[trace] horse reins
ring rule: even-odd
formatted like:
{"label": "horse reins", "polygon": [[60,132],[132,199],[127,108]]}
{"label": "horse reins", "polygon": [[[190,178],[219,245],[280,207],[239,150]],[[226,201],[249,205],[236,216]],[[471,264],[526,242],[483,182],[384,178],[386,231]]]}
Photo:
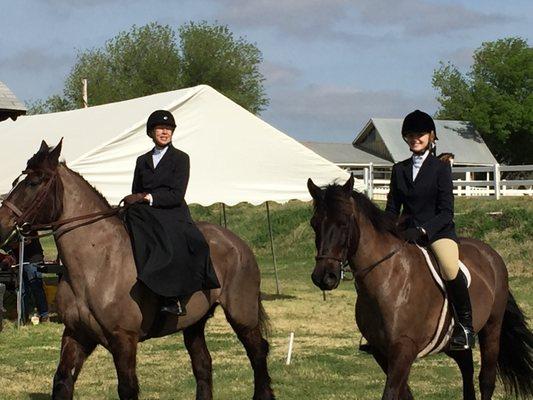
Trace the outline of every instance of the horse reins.
{"label": "horse reins", "polygon": [[[57,178],[57,173],[50,173],[51,176],[47,183],[41,188],[39,190],[35,197],[34,201],[32,203],[26,210],[22,211],[10,201],[9,202],[9,197],[5,200],[3,202],[17,217],[15,225],[21,227],[25,225],[30,224],[30,220],[32,213],[36,213],[42,206],[50,188]],[[31,173],[33,171],[30,169],[25,169],[22,173],[16,180],[17,181],[22,175]]]}
{"label": "horse reins", "polygon": [[[129,206],[119,206],[110,210],[96,212],[66,219],[58,220],[45,224],[31,224],[30,219],[36,217],[31,213],[37,213],[43,205],[49,190],[57,178],[57,172],[54,172],[47,183],[43,186],[35,196],[35,199],[29,207],[23,211],[6,198],[2,203],[14,213],[17,218],[13,230],[6,240],[2,245],[3,246],[10,241],[16,232],[23,237],[30,239],[40,238],[52,235],[58,233],[58,229],[67,224],[79,221],[85,222],[67,228],[59,232],[59,236],[79,227],[90,224],[117,214]],[[45,234],[31,235],[31,231],[50,230],[51,232]],[[21,175],[30,173],[32,170],[26,169],[15,181],[19,179]]]}
{"label": "horse reins", "polygon": [[363,277],[380,264],[393,256],[397,253],[409,242],[405,240],[402,244],[392,251],[376,262],[367,267],[363,268],[363,269],[356,272],[355,275],[357,277]]}
{"label": "horse reins", "polygon": [[[354,224],[350,223],[350,227],[344,247],[346,250],[346,255],[342,258],[329,255],[324,255],[320,254],[315,257],[315,261],[324,260],[333,260],[338,261],[342,269],[349,264],[348,257],[349,259],[349,249],[351,238],[351,233]],[[360,270],[355,273],[355,277],[363,277],[380,264],[385,261],[392,257],[401,250],[410,242],[404,241],[402,244],[390,252],[379,260],[368,266]],[[352,222],[353,218],[349,220]]]}

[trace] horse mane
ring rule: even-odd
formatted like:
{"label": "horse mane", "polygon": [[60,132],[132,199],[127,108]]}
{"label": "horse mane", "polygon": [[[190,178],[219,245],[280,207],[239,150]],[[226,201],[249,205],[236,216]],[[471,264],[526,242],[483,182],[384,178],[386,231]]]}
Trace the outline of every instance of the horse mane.
{"label": "horse mane", "polygon": [[[398,237],[397,218],[376,206],[366,195],[353,189],[351,196],[355,202],[355,206],[371,223],[378,232],[389,233]],[[331,211],[335,215],[341,218],[352,213],[352,205],[346,196],[344,188],[341,185],[333,183],[325,187],[323,202],[327,210]],[[315,211],[318,205],[315,200]]]}
{"label": "horse mane", "polygon": [[64,161],[61,161],[60,164],[61,165],[74,175],[81,179],[84,183],[86,183],[107,207],[111,208],[111,206],[108,201],[101,192],[92,185],[79,173],[69,168],[68,167]]}

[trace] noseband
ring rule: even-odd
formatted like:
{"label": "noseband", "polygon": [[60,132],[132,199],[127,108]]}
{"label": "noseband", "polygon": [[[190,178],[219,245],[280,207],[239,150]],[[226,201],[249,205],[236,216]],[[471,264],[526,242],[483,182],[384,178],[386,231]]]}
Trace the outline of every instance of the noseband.
{"label": "noseband", "polygon": [[[62,220],[55,221],[45,224],[33,224],[33,221],[44,204],[44,202],[53,184],[57,181],[58,177],[57,171],[50,171],[50,178],[46,184],[40,188],[31,204],[27,209],[23,211],[9,200],[9,194],[7,199],[1,203],[14,213],[16,217],[15,224],[10,234],[0,247],[8,244],[16,233],[27,238],[39,238],[52,235],[56,233],[58,228],[66,224],[83,220],[89,220],[77,225],[65,229],[60,232],[61,235],[78,227],[92,223],[116,214],[120,211],[125,208],[120,206],[107,211],[102,211]],[[38,230],[50,230],[51,232],[46,234],[29,236],[33,232]],[[15,182],[23,175],[33,172],[31,169],[25,169],[22,173],[15,181]]]}
{"label": "noseband", "polygon": [[315,258],[316,261],[325,260],[333,260],[338,262],[342,267],[348,264],[349,253],[350,245],[352,237],[352,232],[354,225],[354,220],[355,216],[351,215],[348,225],[348,233],[346,237],[345,243],[343,244],[344,254],[342,257],[336,257],[332,255],[328,254],[318,254]]}
{"label": "noseband", "polygon": [[[336,261],[340,264],[341,268],[349,264],[348,260],[350,255],[350,245],[353,228],[355,220],[355,216],[352,214],[349,222],[348,233],[346,240],[343,246],[344,252],[344,257],[337,257],[327,254],[318,254],[315,258],[316,261],[323,260],[332,260]],[[405,247],[409,242],[404,240],[401,245],[397,247],[379,260],[364,268],[363,268],[355,273],[355,276],[364,278],[367,274],[380,264],[393,256]]]}
{"label": "noseband", "polygon": [[[43,205],[46,198],[49,193],[49,190],[57,179],[57,171],[50,172],[50,178],[44,186],[40,188],[30,206],[26,210],[22,211],[14,204],[6,198],[2,203],[14,213],[16,217],[15,226],[20,232],[24,232],[31,227],[31,223]],[[16,181],[23,175],[33,172],[31,169],[25,169]]]}

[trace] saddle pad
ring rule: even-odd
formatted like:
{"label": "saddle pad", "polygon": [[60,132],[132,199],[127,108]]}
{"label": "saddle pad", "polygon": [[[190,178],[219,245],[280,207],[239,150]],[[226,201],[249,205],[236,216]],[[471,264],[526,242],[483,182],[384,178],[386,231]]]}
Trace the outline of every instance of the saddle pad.
{"label": "saddle pad", "polygon": [[[417,245],[425,257],[428,267],[433,277],[437,284],[441,289],[444,295],[444,301],[437,329],[433,338],[428,344],[417,356],[418,359],[429,354],[434,354],[440,352],[445,347],[449,340],[454,327],[454,320],[452,318],[445,335],[439,340],[443,331],[449,306],[448,301],[448,297],[444,285],[443,280],[438,271],[438,269],[434,264],[432,259],[426,249]],[[464,273],[467,280],[467,287],[470,287],[471,281],[471,275],[467,268],[462,261],[459,260],[459,268]]]}
{"label": "saddle pad", "polygon": [[[433,261],[428,252],[426,248],[416,245],[420,249],[424,256],[431,273],[436,282],[443,291],[445,292],[444,284],[438,268],[438,267],[434,265]],[[467,280],[467,287],[470,287],[471,281],[471,275],[468,269],[463,262],[459,259],[459,266],[460,270],[464,273]]]}

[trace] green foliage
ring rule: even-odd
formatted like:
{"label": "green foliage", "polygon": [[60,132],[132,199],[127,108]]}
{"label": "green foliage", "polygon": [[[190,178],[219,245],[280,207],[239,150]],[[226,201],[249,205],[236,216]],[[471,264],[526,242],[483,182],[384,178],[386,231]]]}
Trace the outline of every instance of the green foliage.
{"label": "green foliage", "polygon": [[96,105],[139,97],[165,91],[173,90],[178,88],[178,72],[180,60],[176,50],[176,43],[175,34],[169,26],[162,26],[154,23],[141,27],[133,26],[129,32],[122,32],[106,43],[103,49],[90,50],[79,54],[77,62],[66,81],[65,88],[65,96],[75,104],[80,104],[80,86],[82,78],[87,78],[90,83],[90,105]]}
{"label": "green foliage", "polygon": [[441,63],[439,68],[434,71],[432,83],[439,93],[437,98],[441,106],[436,116],[442,119],[451,119],[466,120],[473,123],[491,150],[502,163],[529,163],[533,161],[533,52],[526,40],[519,38],[506,38],[490,42],[485,42],[474,53],[474,62],[469,72],[463,74],[451,63]]}
{"label": "green foliage", "polygon": [[74,108],[72,104],[64,97],[57,95],[51,95],[48,99],[42,100],[37,100],[32,103],[28,106],[28,114],[41,114],[54,112],[65,111],[69,110]]}
{"label": "green foliage", "polygon": [[249,43],[243,37],[235,39],[228,27],[223,25],[209,25],[206,21],[199,23],[190,22],[179,28],[180,50],[182,60],[180,74],[182,84],[186,87],[202,84],[206,84],[215,88],[237,103],[256,114],[265,109],[269,102],[265,94],[263,83],[264,79],[258,67],[262,61],[262,54],[255,44]]}
{"label": "green foliage", "polygon": [[82,79],[88,78],[89,105],[94,106],[202,84],[210,85],[253,113],[258,113],[269,104],[263,86],[264,79],[259,70],[262,57],[260,50],[254,44],[248,43],[243,37],[235,38],[227,26],[221,25],[209,25],[205,22],[197,24],[192,22],[178,28],[179,41],[175,31],[169,26],[152,23],[140,27],[134,26],[128,31],[124,31],[106,42],[102,48],[83,50],[78,53],[76,62],[66,79],[62,95],[54,95],[44,100],[39,100],[28,106],[31,114],[69,110],[82,107]]}

